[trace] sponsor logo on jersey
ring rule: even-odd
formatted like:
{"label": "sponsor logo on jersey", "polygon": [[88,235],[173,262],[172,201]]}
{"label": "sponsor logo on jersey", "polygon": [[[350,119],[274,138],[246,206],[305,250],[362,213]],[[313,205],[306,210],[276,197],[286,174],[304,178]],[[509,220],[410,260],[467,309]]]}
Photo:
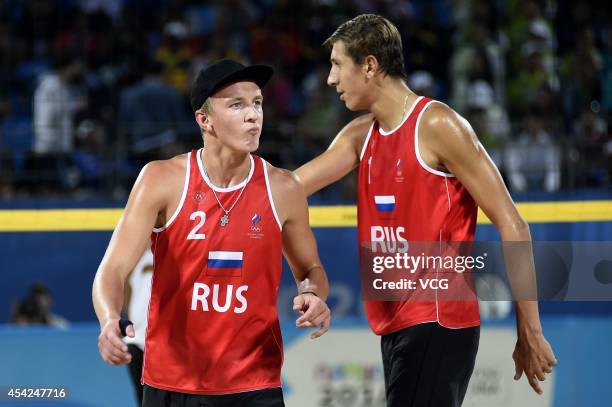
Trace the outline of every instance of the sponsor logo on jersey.
{"label": "sponsor logo on jersey", "polygon": [[243,260],[243,252],[223,251],[210,251],[208,255],[208,262],[207,275],[212,276],[241,276]]}
{"label": "sponsor logo on jersey", "polygon": [[395,208],[395,195],[375,195],[374,198],[377,210],[381,212],[393,212]]}

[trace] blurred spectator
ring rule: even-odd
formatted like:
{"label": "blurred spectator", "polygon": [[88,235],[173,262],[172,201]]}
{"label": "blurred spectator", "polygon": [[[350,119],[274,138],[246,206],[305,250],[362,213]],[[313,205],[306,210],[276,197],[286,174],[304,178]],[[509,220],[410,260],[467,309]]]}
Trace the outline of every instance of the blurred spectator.
{"label": "blurred spectator", "polygon": [[61,24],[57,2],[42,0],[31,0],[27,1],[18,1],[13,3],[13,7],[10,11],[15,13],[11,16],[14,20],[17,35],[22,38],[26,39],[29,46],[28,50],[33,58],[44,57],[48,57],[50,53],[50,41],[57,34]]}
{"label": "blurred spectator", "polygon": [[[215,59],[226,58],[273,65],[277,73],[264,93],[266,110],[265,135],[269,140],[260,153],[277,164],[292,168],[325,148],[336,122],[343,122],[350,115],[334,95],[328,100],[325,78],[329,69],[329,52],[320,45],[340,23],[360,13],[378,13],[392,19],[401,32],[410,87],[418,93],[444,101],[468,119],[496,162],[502,162],[500,152],[511,126],[519,129],[526,115],[538,116],[545,133],[553,134],[563,147],[563,156],[573,160],[571,151],[606,151],[607,140],[585,142],[582,112],[592,109],[607,125],[612,117],[612,25],[593,1],[569,1],[513,0],[505,2],[481,0],[383,0],[319,1],[310,2],[234,0],[220,2],[89,0],[74,0],[0,1],[0,166],[3,175],[0,185],[2,197],[27,194],[105,194],[121,190],[143,162],[182,151],[200,141],[200,132],[189,118],[187,90],[195,73]],[[124,100],[153,81],[177,90],[170,103],[147,102],[146,107]],[[74,75],[55,68],[47,77],[50,65],[58,67],[68,62],[53,63],[55,49],[72,52],[74,61],[83,60],[80,69],[88,96],[80,104]],[[568,169],[563,184],[572,187],[610,185],[609,177],[573,177]],[[142,80],[143,70],[157,60],[162,70]],[[180,107],[183,117],[169,119],[168,104]],[[125,160],[127,153],[138,156],[137,166]],[[341,192],[329,192],[329,201],[342,198]],[[578,161],[576,165],[589,166],[596,161]],[[599,164],[586,172],[598,173]],[[55,103],[40,102],[53,96]]]}
{"label": "blurred spectator", "polygon": [[191,4],[185,12],[185,17],[189,24],[190,30],[192,34],[198,37],[208,35],[214,27],[214,19],[217,13],[215,5],[207,4]]}
{"label": "blurred spectator", "polygon": [[[302,82],[301,93],[303,102],[301,112],[297,119],[297,127],[294,132],[285,135],[285,146],[286,154],[281,158],[291,157],[291,161],[285,161],[284,165],[290,168],[295,168],[305,162],[317,156],[321,151],[325,150],[340,129],[345,109],[334,88],[320,85],[326,83],[329,72],[329,65],[327,61],[316,63],[314,70]],[[341,187],[336,186],[323,191],[320,195],[332,200],[339,199]]]}
{"label": "blurred spectator", "polygon": [[84,66],[77,56],[62,52],[57,58],[53,70],[42,77],[35,91],[33,101],[35,143],[34,144],[34,151],[39,154],[58,153],[72,153],[74,142],[74,117],[78,107],[84,107],[85,101],[79,97],[73,85],[81,76]]}
{"label": "blurred spectator", "polygon": [[505,102],[505,71],[504,56],[500,46],[493,41],[486,26],[476,21],[468,26],[466,39],[456,49],[451,60],[451,76],[453,81],[452,96],[452,104],[459,112],[464,112],[466,105],[466,93],[470,82],[479,79],[487,80],[494,90],[494,99],[496,103],[501,104]]}
{"label": "blurred spectator", "polygon": [[608,186],[610,183],[611,178],[612,180],[612,134],[608,134],[607,140],[605,141],[604,142],[602,148],[605,161],[607,164],[607,170],[608,174],[607,176]]}
{"label": "blurred spectator", "polygon": [[473,128],[479,139],[497,166],[500,167],[502,163],[502,150],[507,140],[509,133],[509,124],[507,114],[504,108],[495,102],[491,86],[485,80],[476,80],[471,85],[467,91],[467,107],[466,118]]}
{"label": "blurred spectator", "polygon": [[106,157],[106,144],[108,140],[104,127],[94,120],[87,119],[79,123],[76,132],[76,148],[72,158],[75,166],[79,172],[80,184],[81,187],[88,187],[99,188],[103,182],[105,176],[111,172],[111,164]]}
{"label": "blurred spectator", "polygon": [[559,147],[544,129],[539,119],[533,116],[528,116],[525,121],[525,129],[518,137],[516,141],[510,143],[506,151],[504,162],[505,170],[510,182],[511,190],[520,192],[528,190],[544,190],[550,192],[559,190],[560,184],[560,171],[561,159]]}
{"label": "blurred spectator", "polygon": [[[407,72],[413,72],[419,70],[426,70],[446,89],[448,85],[448,72],[446,63],[442,64],[437,61],[448,61],[452,51],[450,38],[451,34],[447,18],[450,14],[449,5],[446,1],[419,1],[414,3],[415,9],[413,15],[406,15],[403,19],[395,21],[402,36],[402,42],[404,46],[404,56],[407,67]],[[392,17],[393,13],[388,13],[387,17]]]}
{"label": "blurred spectator", "polygon": [[165,25],[163,30],[164,38],[163,43],[156,53],[155,58],[161,65],[163,79],[175,88],[180,92],[186,95],[189,87],[188,78],[190,59],[192,55],[191,51],[186,41],[189,33],[188,28],[182,21],[171,21]]}
{"label": "blurred spectator", "polygon": [[29,325],[38,324],[47,325],[59,328],[66,328],[69,324],[65,318],[51,312],[52,298],[47,286],[38,282],[32,286],[27,295],[23,300],[18,302],[14,310],[11,318],[11,322],[18,325]]}
{"label": "blurred spectator", "polygon": [[554,88],[554,77],[545,69],[542,52],[539,49],[535,48],[524,49],[522,62],[514,77],[509,80],[508,87],[508,106],[511,113],[517,117],[521,117],[528,112],[529,108],[535,101],[537,96],[538,90],[544,87]]}
{"label": "blurred spectator", "polygon": [[[510,44],[510,57],[513,70],[521,67],[522,61],[521,55],[528,53],[522,48],[525,46],[530,49],[535,48],[542,53],[546,53],[548,48],[552,47],[551,38],[549,34],[551,32],[550,25],[545,16],[542,7],[542,3],[536,0],[517,0],[506,3],[509,5],[509,17],[507,31]],[[543,38],[544,46],[540,42]]]}
{"label": "blurred spectator", "polygon": [[538,117],[545,128],[549,131],[553,131],[559,133],[564,131],[561,121],[561,110],[558,101],[558,93],[554,91],[548,83],[541,83],[539,87],[537,88],[534,99],[529,106],[530,113]]}
{"label": "blurred spectator", "polygon": [[77,173],[72,162],[71,155],[74,150],[74,136],[75,118],[77,111],[85,109],[87,105],[87,100],[85,96],[81,95],[76,85],[80,81],[84,68],[83,64],[79,57],[72,52],[62,50],[57,52],[54,63],[54,69],[50,72],[42,75],[33,97],[34,156],[29,159],[26,165],[32,176],[27,180],[27,184],[35,191],[50,193],[54,191],[68,190],[76,187],[79,181]]}
{"label": "blurred spectator", "polygon": [[530,21],[528,27],[528,34],[527,41],[522,46],[520,51],[524,54],[529,54],[533,49],[537,50],[541,53],[543,60],[543,66],[545,71],[551,75],[553,74],[554,66],[554,44],[551,27],[546,20],[540,18]]}
{"label": "blurred spectator", "polygon": [[612,166],[610,164],[610,145],[607,124],[599,114],[589,109],[584,109],[575,124],[574,132],[579,139],[579,148],[576,149],[579,153],[580,160],[576,163],[577,171],[583,183],[590,186],[599,185],[609,182],[609,170]]}
{"label": "blurred spectator", "polygon": [[93,13],[98,11],[102,11],[111,17],[114,21],[118,21],[121,10],[122,0],[79,0],[79,7],[84,11],[88,13]]}
{"label": "blurred spectator", "polygon": [[434,98],[434,89],[435,85],[433,76],[429,72],[420,70],[421,71],[416,71],[409,75],[408,81],[408,85],[412,91],[414,91],[416,94],[430,98]]}
{"label": "blurred spectator", "polygon": [[584,109],[576,123],[574,133],[586,141],[599,145],[601,145],[607,136],[608,127],[606,121],[599,115],[591,109]]}
{"label": "blurred spectator", "polygon": [[[506,2],[492,2],[488,0],[457,0],[451,2],[453,9],[453,16],[455,23],[459,30],[466,28],[470,29],[472,24],[482,25],[493,37],[497,37],[500,26],[499,21],[503,18],[504,14],[502,6]],[[462,35],[465,33],[459,33]]]}
{"label": "blurred spectator", "polygon": [[610,22],[605,29],[603,38],[604,48],[602,52],[602,60],[601,83],[602,87],[601,91],[602,95],[602,110],[612,118],[612,22]]}
{"label": "blurred spectator", "polygon": [[176,150],[172,145],[181,142],[178,138],[182,124],[188,122],[181,94],[173,87],[162,81],[161,77],[163,66],[158,62],[152,61],[144,78],[139,82],[123,90],[120,95],[119,110],[118,131],[124,141],[129,145],[128,149],[133,157],[137,162],[138,169],[149,161],[161,157],[165,149]]}
{"label": "blurred spectator", "polygon": [[10,323],[21,326],[25,326],[30,325],[30,320],[34,318],[31,317],[31,311],[27,308],[30,308],[21,301],[17,301],[12,308],[11,314]]}
{"label": "blurred spectator", "polygon": [[577,117],[584,106],[589,106],[595,100],[600,100],[600,74],[602,70],[602,58],[595,44],[594,34],[592,28],[584,28],[576,39],[575,48],[563,57],[561,68],[561,73],[564,79],[563,95],[565,112],[573,118]]}
{"label": "blurred spectator", "polygon": [[555,3],[547,3],[554,7],[554,34],[559,50],[560,55],[562,55],[575,46],[575,40],[583,28],[589,26],[597,26],[599,22],[599,18],[605,16],[605,13],[602,14],[597,2],[593,0],[555,0]]}
{"label": "blurred spectator", "polygon": [[222,30],[215,30],[211,35],[211,36],[199,54],[195,54],[191,59],[188,73],[191,80],[195,79],[200,70],[210,63],[220,59],[229,59],[240,60],[244,59],[237,49],[233,48],[229,43],[225,41],[225,36],[228,34]]}
{"label": "blurred spectator", "polygon": [[290,78],[284,73],[282,69],[279,69],[274,75],[267,86],[264,95],[266,98],[266,114],[267,120],[273,122],[280,121],[288,117],[293,111],[294,89]]}

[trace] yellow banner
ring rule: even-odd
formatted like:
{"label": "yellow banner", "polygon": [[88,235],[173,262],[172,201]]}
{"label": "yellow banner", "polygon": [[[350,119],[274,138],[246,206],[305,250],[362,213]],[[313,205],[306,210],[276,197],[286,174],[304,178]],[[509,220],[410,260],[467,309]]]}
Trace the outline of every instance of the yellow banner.
{"label": "yellow banner", "polygon": [[[113,230],[122,213],[122,209],[46,209],[42,210],[0,210],[0,232],[61,231],[108,231]],[[577,222],[593,222],[612,221],[612,200],[603,200],[599,201],[543,202],[517,203],[520,212],[527,222],[532,223]],[[312,227],[355,227],[357,223],[357,210],[355,206],[311,206],[310,211],[310,223]],[[491,224],[490,219],[479,209],[478,224]]]}

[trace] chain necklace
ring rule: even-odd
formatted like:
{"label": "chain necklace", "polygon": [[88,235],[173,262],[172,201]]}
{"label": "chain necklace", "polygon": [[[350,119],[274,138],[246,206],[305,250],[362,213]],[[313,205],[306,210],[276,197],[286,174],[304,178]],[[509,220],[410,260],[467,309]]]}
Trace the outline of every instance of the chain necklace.
{"label": "chain necklace", "polygon": [[[248,173],[247,178],[243,187],[242,187],[238,196],[234,201],[232,205],[227,209],[225,209],[218,197],[214,188],[210,187],[219,206],[225,214],[220,218],[220,226],[222,227],[226,226],[229,222],[229,215],[232,210],[236,205],[243,193],[248,183]],[[205,175],[210,181],[210,178],[205,167],[202,159],[202,167]],[[210,182],[212,183],[212,179]],[[249,172],[250,174],[250,169]]]}
{"label": "chain necklace", "polygon": [[[401,124],[403,121],[406,115],[407,109],[407,104],[409,99],[409,95],[406,95],[404,101],[403,107],[403,111],[402,116],[399,123]],[[399,124],[398,125],[399,127]]]}
{"label": "chain necklace", "polygon": [[407,94],[405,97],[403,109],[402,120],[403,120],[406,114],[407,104],[409,97]]}

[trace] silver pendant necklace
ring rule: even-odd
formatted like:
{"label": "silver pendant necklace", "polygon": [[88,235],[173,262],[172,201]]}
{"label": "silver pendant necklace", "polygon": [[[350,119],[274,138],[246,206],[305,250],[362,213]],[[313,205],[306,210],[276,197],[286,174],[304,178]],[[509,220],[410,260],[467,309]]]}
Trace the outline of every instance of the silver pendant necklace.
{"label": "silver pendant necklace", "polygon": [[[217,195],[215,189],[211,187],[213,194],[219,206],[225,214],[220,218],[220,226],[225,227],[229,222],[229,216],[231,211],[236,205],[243,193],[248,183],[248,173],[247,175],[247,179],[245,179],[245,183],[243,187],[242,187],[238,196],[234,201],[232,205],[227,209],[224,208]],[[210,181],[212,185],[212,183],[204,165],[203,159],[202,162],[202,167],[206,176]],[[249,171],[250,174],[250,168]]]}

